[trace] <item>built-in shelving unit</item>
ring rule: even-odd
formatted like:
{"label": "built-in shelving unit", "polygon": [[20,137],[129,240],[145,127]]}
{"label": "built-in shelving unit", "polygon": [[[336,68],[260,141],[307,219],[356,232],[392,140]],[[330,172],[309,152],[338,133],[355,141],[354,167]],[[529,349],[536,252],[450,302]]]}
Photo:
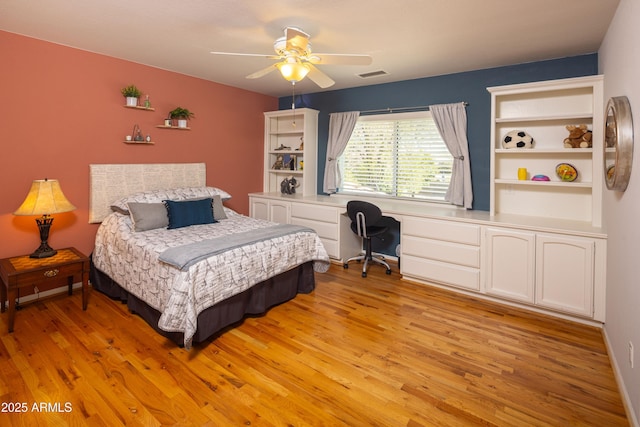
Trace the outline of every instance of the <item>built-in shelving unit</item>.
{"label": "built-in shelving unit", "polygon": [[[602,166],[603,120],[603,76],[583,77],[488,88],[492,98],[491,149],[491,175],[490,214],[512,214],[573,220],[587,222],[596,227],[600,227],[602,219],[602,191],[603,185]],[[564,148],[564,140],[568,135],[567,125],[575,125],[586,124],[592,132],[592,148]],[[523,130],[533,137],[535,143],[533,148],[502,148],[502,142],[506,134],[514,130]],[[577,180],[570,182],[561,181],[556,175],[555,170],[558,163],[570,163],[578,172]],[[526,168],[528,175],[526,180],[518,180],[518,168]],[[530,181],[534,175],[547,175],[551,181]]]}
{"label": "built-in shelving unit", "polygon": [[[293,176],[299,184],[295,191],[304,195],[316,195],[317,183],[317,123],[318,111],[305,108],[292,110],[282,110],[264,113],[265,117],[264,160],[264,172],[263,187],[265,192],[280,192],[280,185],[285,178]],[[287,164],[281,167],[279,161],[280,159]]]}

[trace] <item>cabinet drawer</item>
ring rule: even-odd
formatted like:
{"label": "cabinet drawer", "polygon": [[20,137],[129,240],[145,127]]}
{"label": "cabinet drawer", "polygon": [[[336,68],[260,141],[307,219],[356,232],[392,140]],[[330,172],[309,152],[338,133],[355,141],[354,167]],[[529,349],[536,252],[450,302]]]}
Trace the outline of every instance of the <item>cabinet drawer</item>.
{"label": "cabinet drawer", "polygon": [[402,222],[401,231],[403,236],[408,235],[433,239],[479,246],[480,242],[480,227],[472,224],[463,224],[451,221],[434,220],[410,217],[405,217]]}
{"label": "cabinet drawer", "polygon": [[427,281],[433,281],[448,285],[451,285],[472,290],[479,290],[480,286],[480,270],[472,268],[430,260],[409,255],[402,256],[402,274],[408,277],[412,276]]}
{"label": "cabinet drawer", "polygon": [[334,224],[338,224],[338,209],[334,207],[329,207],[310,204],[305,204],[293,203],[291,207],[291,216],[294,217],[330,223]]}
{"label": "cabinet drawer", "polygon": [[410,236],[405,236],[402,240],[402,255],[412,255],[418,257],[476,268],[480,268],[480,248],[477,246],[464,245],[437,240],[427,239]]}
{"label": "cabinet drawer", "polygon": [[314,229],[318,235],[322,238],[333,240],[338,240],[338,224],[334,224],[325,222],[315,221],[297,217],[291,217],[291,224],[297,225],[304,226]]}
{"label": "cabinet drawer", "polygon": [[339,245],[338,241],[322,238],[320,239],[327,253],[331,258],[338,259],[340,258],[340,254]]}
{"label": "cabinet drawer", "polygon": [[18,274],[15,286],[19,287],[51,283],[61,283],[66,280],[70,276],[77,276],[79,282],[81,280],[82,268],[83,266],[81,262],[78,263],[42,269],[26,273]]}

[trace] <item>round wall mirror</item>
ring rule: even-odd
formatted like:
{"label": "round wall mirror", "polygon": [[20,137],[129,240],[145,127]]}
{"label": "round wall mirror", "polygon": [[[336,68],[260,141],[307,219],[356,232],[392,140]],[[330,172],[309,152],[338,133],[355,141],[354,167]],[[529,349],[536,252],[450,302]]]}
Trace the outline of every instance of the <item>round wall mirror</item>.
{"label": "round wall mirror", "polygon": [[611,97],[607,104],[605,112],[605,132],[603,148],[604,150],[604,164],[605,180],[608,190],[625,191],[629,181],[631,171],[633,155],[633,124],[630,104],[626,96]]}

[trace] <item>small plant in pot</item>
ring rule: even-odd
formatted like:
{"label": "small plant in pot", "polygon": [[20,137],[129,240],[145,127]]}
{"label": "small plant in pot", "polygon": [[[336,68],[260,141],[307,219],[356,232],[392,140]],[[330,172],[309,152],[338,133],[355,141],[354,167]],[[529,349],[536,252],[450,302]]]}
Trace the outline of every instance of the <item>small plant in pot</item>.
{"label": "small plant in pot", "polygon": [[190,119],[195,117],[194,114],[187,109],[182,107],[178,107],[168,113],[170,118],[178,121],[178,127],[185,128],[187,127],[187,121]]}
{"label": "small plant in pot", "polygon": [[121,89],[122,94],[126,99],[126,106],[137,106],[138,102],[138,98],[140,97],[141,93],[139,89],[134,85],[130,85]]}

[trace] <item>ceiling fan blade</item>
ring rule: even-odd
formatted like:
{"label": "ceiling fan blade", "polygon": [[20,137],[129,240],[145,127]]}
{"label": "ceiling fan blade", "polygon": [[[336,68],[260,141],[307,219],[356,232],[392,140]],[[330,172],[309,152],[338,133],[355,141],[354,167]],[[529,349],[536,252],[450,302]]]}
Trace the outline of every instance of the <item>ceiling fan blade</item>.
{"label": "ceiling fan blade", "polygon": [[329,65],[370,65],[372,62],[372,57],[368,55],[340,54],[330,54],[314,53],[307,59],[314,64]]}
{"label": "ceiling fan blade", "polygon": [[277,68],[277,64],[272,64],[272,65],[246,76],[247,79],[253,79],[262,77],[268,74]]}
{"label": "ceiling fan blade", "polygon": [[264,58],[273,59],[280,59],[280,57],[269,54],[270,55],[264,54],[260,54],[242,53],[224,52],[212,51],[209,53],[217,55],[238,56],[260,57]]}
{"label": "ceiling fan blade", "polygon": [[322,88],[326,88],[331,86],[335,84],[335,82],[331,78],[321,71],[311,63],[306,63],[310,70],[307,77],[315,83]]}
{"label": "ceiling fan blade", "polygon": [[286,46],[286,50],[297,50],[300,52],[306,52],[309,42],[309,35],[305,33],[299,29],[291,27],[285,28]]}

